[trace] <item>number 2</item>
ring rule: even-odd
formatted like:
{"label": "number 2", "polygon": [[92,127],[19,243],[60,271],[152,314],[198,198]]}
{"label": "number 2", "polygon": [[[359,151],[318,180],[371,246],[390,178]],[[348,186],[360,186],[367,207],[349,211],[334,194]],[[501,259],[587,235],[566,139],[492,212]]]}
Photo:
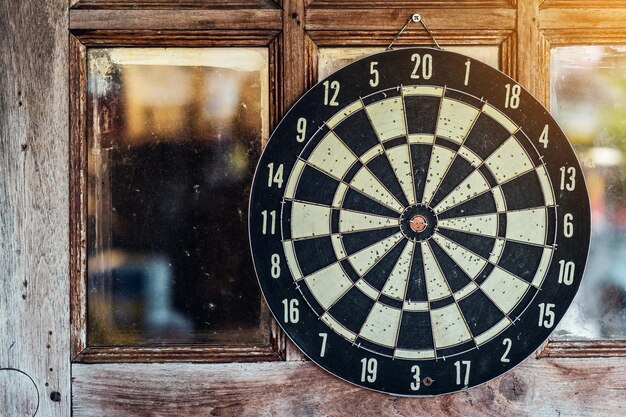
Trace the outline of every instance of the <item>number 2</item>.
{"label": "number 2", "polygon": [[512,346],[512,340],[509,338],[505,338],[502,343],[505,347],[505,350],[500,360],[504,363],[509,363],[511,359],[507,358]]}

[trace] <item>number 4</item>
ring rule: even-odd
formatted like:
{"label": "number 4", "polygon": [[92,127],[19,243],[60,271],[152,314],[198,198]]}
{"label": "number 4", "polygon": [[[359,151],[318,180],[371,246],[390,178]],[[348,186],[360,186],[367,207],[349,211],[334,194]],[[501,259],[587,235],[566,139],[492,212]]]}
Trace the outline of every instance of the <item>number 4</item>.
{"label": "number 4", "polygon": [[549,141],[549,126],[550,125],[546,124],[539,138],[539,142],[542,144],[544,148],[547,148]]}

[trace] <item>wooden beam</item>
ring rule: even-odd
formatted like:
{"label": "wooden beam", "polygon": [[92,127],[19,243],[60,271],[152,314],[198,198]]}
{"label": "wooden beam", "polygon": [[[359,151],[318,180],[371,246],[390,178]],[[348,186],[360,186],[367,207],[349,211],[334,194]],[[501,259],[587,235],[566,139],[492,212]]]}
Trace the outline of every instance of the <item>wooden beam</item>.
{"label": "wooden beam", "polygon": [[58,417],[70,415],[69,277],[68,174],[68,21],[67,0],[51,0],[44,2],[4,2],[0,8],[0,31],[4,45],[0,50],[0,194],[0,415],[15,416],[28,414],[38,404],[37,416]]}
{"label": "wooden beam", "polygon": [[547,71],[544,65],[545,47],[543,38],[539,30],[539,4],[542,0],[526,0],[518,2],[517,37],[517,78],[520,84],[523,86],[541,102],[545,104],[546,100],[546,77]]}
{"label": "wooden beam", "polygon": [[617,29],[626,30],[626,7],[616,8],[606,8],[578,8],[574,9],[552,8],[548,8],[540,10],[540,28],[543,29],[606,29]]}
{"label": "wooden beam", "polygon": [[[397,8],[375,9],[321,9],[313,8],[307,10],[306,25],[306,30],[338,30],[349,31],[358,30],[377,31],[382,30],[399,31],[415,11]],[[470,9],[436,8],[420,10],[420,13],[428,27],[435,32],[442,29],[469,30],[487,29],[498,30],[511,30],[515,28],[516,16],[516,10],[509,8],[492,8]],[[424,30],[413,24],[413,30]]]}
{"label": "wooden beam", "polygon": [[332,376],[310,362],[201,365],[195,364],[143,364],[73,365],[73,417],[100,417],[104,415],[145,416],[155,413],[155,404],[166,406],[168,415],[185,416],[211,415],[246,416],[274,415],[279,416],[319,416],[364,415],[390,417],[415,415],[426,416],[460,415],[493,417],[510,416],[580,416],[609,417],[622,416],[626,389],[626,361],[622,358],[582,359],[530,359],[512,371],[488,383],[459,393],[430,398],[415,399],[390,396],[357,387]]}
{"label": "wooden beam", "polygon": [[278,9],[268,8],[264,9],[239,9],[235,11],[226,9],[210,10],[108,10],[70,9],[70,30],[86,29],[147,30],[153,29],[162,30],[172,29],[187,30],[252,30],[256,29],[275,30],[282,30],[282,11]]}

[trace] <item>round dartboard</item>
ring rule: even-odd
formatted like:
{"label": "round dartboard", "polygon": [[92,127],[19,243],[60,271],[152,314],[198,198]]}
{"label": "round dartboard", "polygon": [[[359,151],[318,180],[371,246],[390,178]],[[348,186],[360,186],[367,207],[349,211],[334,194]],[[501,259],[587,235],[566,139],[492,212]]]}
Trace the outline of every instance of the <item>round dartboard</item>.
{"label": "round dartboard", "polygon": [[417,396],[448,393],[488,381],[510,369],[534,352],[547,338],[563,316],[579,287],[587,256],[590,233],[590,208],[583,174],[573,150],[560,128],[542,105],[511,78],[485,64],[462,55],[432,48],[411,48],[379,53],[354,62],[315,85],[293,106],[272,135],[259,162],[252,187],[249,214],[250,241],[257,276],[270,310],[292,341],[314,362],[338,377],[364,387],[393,394]]}

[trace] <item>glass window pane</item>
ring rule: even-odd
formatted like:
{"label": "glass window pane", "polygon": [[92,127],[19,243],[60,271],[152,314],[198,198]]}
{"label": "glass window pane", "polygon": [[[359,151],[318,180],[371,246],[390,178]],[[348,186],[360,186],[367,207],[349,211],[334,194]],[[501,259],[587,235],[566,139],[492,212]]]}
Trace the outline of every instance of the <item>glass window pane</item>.
{"label": "glass window pane", "polygon": [[555,333],[555,338],[571,340],[594,339],[624,339],[626,335],[626,169],[625,161],[626,143],[626,46],[568,46],[551,49],[550,86],[551,112],[560,124],[575,148],[584,170],[592,208],[592,236],[588,262],[584,278],[574,303]]}
{"label": "glass window pane", "polygon": [[[326,77],[337,70],[359,58],[376,53],[383,52],[386,48],[378,47],[340,47],[336,48],[320,48],[318,51],[318,76],[320,80]],[[446,50],[463,54],[476,59],[494,67],[499,69],[499,47],[496,45],[483,45],[477,46],[471,45],[469,46],[446,46]]]}
{"label": "glass window pane", "polygon": [[88,303],[87,337],[89,346],[185,343],[247,344],[268,343],[268,326],[250,256],[247,235],[247,205],[254,168],[260,154],[262,140],[268,137],[268,55],[266,49],[220,48],[97,48],[88,50]]}

